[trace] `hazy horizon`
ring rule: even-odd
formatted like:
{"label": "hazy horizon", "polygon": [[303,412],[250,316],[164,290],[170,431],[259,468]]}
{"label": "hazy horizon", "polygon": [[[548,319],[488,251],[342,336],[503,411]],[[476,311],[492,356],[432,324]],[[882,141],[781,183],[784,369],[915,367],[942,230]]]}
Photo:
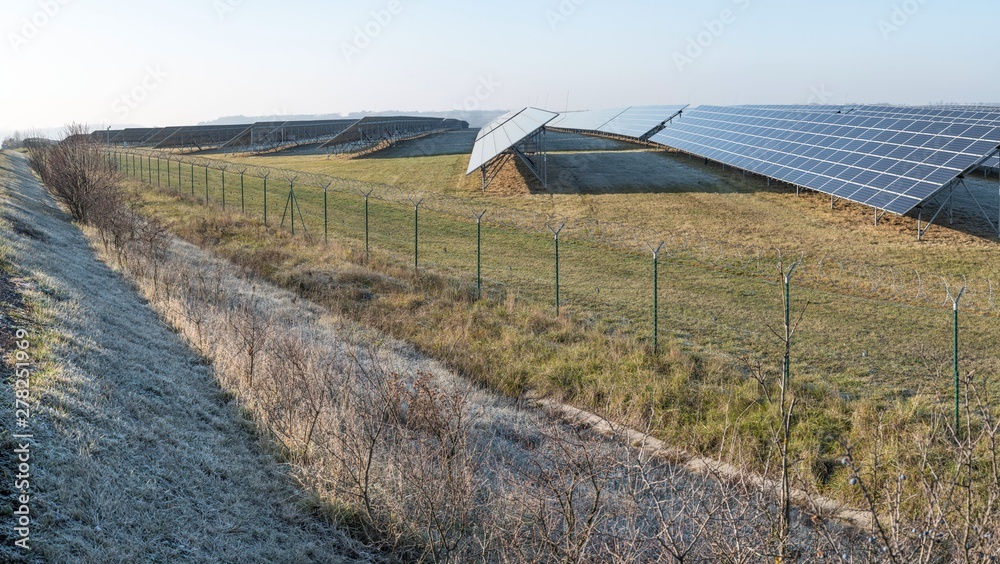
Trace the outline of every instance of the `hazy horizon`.
{"label": "hazy horizon", "polygon": [[0,7],[5,34],[0,63],[22,86],[0,90],[0,131],[57,128],[74,121],[98,128],[113,124],[158,126],[194,124],[229,116],[320,115],[393,110],[403,113],[472,110],[498,111],[531,105],[557,111],[657,104],[834,103],[988,103],[1000,101],[1000,78],[990,71],[987,23],[1000,16],[1000,4],[977,1],[938,3],[929,0],[817,2],[726,0],[686,4],[642,1],[612,3],[595,0],[512,1],[501,7],[482,4],[450,5],[438,0],[379,0],[340,4],[295,0],[272,6],[248,0],[183,0],[169,4],[141,1],[10,0]]}

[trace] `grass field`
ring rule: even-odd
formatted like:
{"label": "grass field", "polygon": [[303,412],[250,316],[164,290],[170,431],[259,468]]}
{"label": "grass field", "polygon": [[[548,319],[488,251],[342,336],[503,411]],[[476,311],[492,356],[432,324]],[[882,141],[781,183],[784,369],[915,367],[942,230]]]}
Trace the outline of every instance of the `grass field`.
{"label": "grass field", "polygon": [[[663,260],[660,272],[660,325],[666,365],[649,355],[652,316],[652,266],[650,257],[571,239],[561,243],[561,296],[570,326],[554,319],[554,250],[551,234],[488,226],[483,229],[483,269],[489,301],[470,310],[466,296],[475,279],[475,221],[426,211],[420,214],[420,271],[454,280],[459,290],[406,277],[413,267],[413,207],[379,201],[369,203],[373,268],[391,278],[344,273],[343,260],[364,263],[364,206],[360,196],[331,192],[327,196],[329,238],[347,253],[334,259],[322,246],[322,191],[299,186],[296,193],[311,240],[289,237],[290,219],[278,227],[288,196],[287,183],[269,182],[268,214],[270,229],[221,211],[221,173],[210,170],[208,188],[212,209],[203,209],[204,169],[195,170],[193,198],[188,167],[181,170],[183,200],[170,197],[161,179],[161,190],[148,192],[144,204],[157,215],[167,218],[175,231],[267,276],[391,333],[495,388],[516,394],[531,390],[618,415],[653,411],[656,433],[704,449],[715,449],[725,432],[728,410],[738,407],[753,427],[755,387],[740,370],[740,356],[762,358],[773,368],[780,345],[771,330],[781,325],[781,300],[776,276],[748,276],[693,260]],[[839,441],[865,429],[857,418],[914,401],[944,402],[950,395],[951,314],[947,308],[906,304],[850,292],[794,287],[793,308],[809,305],[795,342],[793,371],[798,392],[808,399],[798,432],[800,446],[820,458],[837,452]],[[865,232],[862,224],[832,229],[835,213],[848,226],[851,212],[824,210],[815,197],[796,198],[783,192],[711,194],[703,187],[697,193],[653,195],[674,206],[705,214],[704,226],[725,223],[717,208],[725,202],[731,216],[744,207],[764,208],[767,200],[787,203],[778,213],[790,223],[811,225],[821,244],[854,257],[848,236],[889,240],[885,246],[914,260],[922,251],[947,251],[960,257],[951,264],[989,274],[991,267],[969,257],[987,256],[995,244],[985,240],[950,249],[942,242],[917,244],[900,222]],[[962,328],[963,370],[995,375],[998,367],[992,348],[1000,323],[995,316],[965,315]],[[227,210],[247,209],[252,218],[263,219],[262,180],[246,178],[241,201],[237,176],[227,175]],[[491,201],[517,204],[586,201],[589,197],[565,195],[479,196],[470,205]],[[512,301],[525,306],[518,315],[499,314],[488,305]],[[934,234],[957,240],[970,236],[940,228]],[[708,178],[714,172],[697,167],[686,174]],[[735,226],[713,233],[725,237],[741,233]],[[651,196],[635,193],[617,196],[623,202]],[[717,202],[699,208],[684,197]],[[676,156],[648,155],[657,159],[676,160]],[[803,248],[802,237],[788,243]]]}

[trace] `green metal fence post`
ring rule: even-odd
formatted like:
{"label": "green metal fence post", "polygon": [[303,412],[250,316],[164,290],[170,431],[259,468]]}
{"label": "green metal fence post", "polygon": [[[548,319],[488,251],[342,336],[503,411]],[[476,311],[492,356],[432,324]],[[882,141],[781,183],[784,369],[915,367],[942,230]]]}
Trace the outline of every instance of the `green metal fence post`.
{"label": "green metal fence post", "polygon": [[653,349],[654,355],[658,353],[658,289],[658,262],[660,254],[665,242],[660,242],[657,248],[654,249],[651,245],[647,244],[647,246],[653,255]]}
{"label": "green metal fence post", "polygon": [[171,161],[169,157],[166,159],[167,163],[167,181],[168,181],[167,185],[168,189],[171,188]]}
{"label": "green metal fence post", "polygon": [[194,178],[195,166],[193,162],[191,164],[191,193],[192,197],[194,196],[194,192],[195,184]]}
{"label": "green metal fence post", "polygon": [[364,214],[365,236],[365,244],[366,262],[370,261],[369,215],[369,202],[371,194],[373,193],[374,189],[372,189],[367,192],[361,192],[364,198]]}
{"label": "green metal fence post", "polygon": [[799,263],[794,263],[787,273],[783,273],[784,293],[785,340],[785,351],[783,363],[783,389],[787,389],[790,381],[790,344],[792,333],[790,314],[790,282],[792,275]]}
{"label": "green metal fence post", "polygon": [[160,158],[161,157],[157,156],[157,187],[160,188],[161,186],[161,181]]}
{"label": "green metal fence post", "polygon": [[[959,363],[959,303],[967,288],[963,287],[956,297],[952,297],[953,305],[953,366],[954,388],[954,412],[955,432],[957,438],[959,436],[960,414],[960,386]],[[950,290],[949,297],[951,297]]]}
{"label": "green metal fence post", "polygon": [[478,213],[473,210],[473,216],[476,217],[477,225],[477,290],[476,299],[479,300],[482,298],[482,276],[481,271],[482,259],[481,246],[482,224],[482,220],[488,210],[484,210],[482,213]]}
{"label": "green metal fence post", "polygon": [[226,168],[224,165],[221,169],[221,179],[222,201],[222,206],[223,212],[226,208],[226,203],[225,180],[225,174]]}
{"label": "green metal fence post", "polygon": [[141,155],[139,158],[139,170],[140,182],[144,182],[145,180],[144,172],[143,167],[143,159]]}
{"label": "green metal fence post", "polygon": [[424,200],[422,197],[419,201],[414,200],[411,196],[410,200],[414,207],[414,268],[415,272],[419,272],[419,263],[418,259],[419,255],[419,208]]}
{"label": "green metal fence post", "polygon": [[323,188],[323,205],[324,227],[324,245],[328,244],[328,189],[332,186],[332,182],[328,182]]}
{"label": "green metal fence post", "polygon": [[270,171],[268,171],[263,174],[263,219],[266,227],[268,223],[267,212],[267,181]]}
{"label": "green metal fence post", "polygon": [[245,198],[244,181],[244,177],[245,171],[241,171],[240,174],[241,201],[241,213],[246,214],[245,207]]}
{"label": "green metal fence post", "polygon": [[205,205],[208,206],[209,204],[209,169],[208,165],[205,165]]}
{"label": "green metal fence post", "polygon": [[565,222],[557,229],[553,229],[550,225],[545,226],[553,233],[555,242],[555,294],[556,316],[560,317],[560,274],[559,247],[560,235],[565,226]]}

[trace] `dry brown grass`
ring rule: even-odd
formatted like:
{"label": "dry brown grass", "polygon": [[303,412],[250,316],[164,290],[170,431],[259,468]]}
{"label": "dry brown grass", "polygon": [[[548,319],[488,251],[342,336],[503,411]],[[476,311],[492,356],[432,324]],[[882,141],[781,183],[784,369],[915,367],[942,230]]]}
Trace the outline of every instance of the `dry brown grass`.
{"label": "dry brown grass", "polygon": [[[88,242],[31,175],[22,157],[3,155],[4,170],[0,175],[5,213],[35,230],[34,238],[9,228],[9,222],[0,234],[24,280],[25,293],[42,332],[31,335],[49,363],[34,381],[37,403],[32,423],[37,443],[34,464],[34,523],[31,559],[64,562],[130,561],[337,561],[366,557],[365,550],[310,511],[282,465],[278,464],[252,433],[253,424],[214,380],[212,369],[160,320],[120,276],[96,260]],[[108,259],[115,264],[120,258],[113,252]],[[135,269],[135,260],[122,262]]]}

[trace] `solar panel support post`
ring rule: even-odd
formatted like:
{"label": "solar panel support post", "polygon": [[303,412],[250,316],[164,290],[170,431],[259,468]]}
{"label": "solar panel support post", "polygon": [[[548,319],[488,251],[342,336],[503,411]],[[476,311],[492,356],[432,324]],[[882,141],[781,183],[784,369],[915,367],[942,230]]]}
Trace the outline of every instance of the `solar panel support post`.
{"label": "solar panel support post", "polygon": [[565,226],[564,222],[558,229],[554,229],[548,224],[545,226],[554,234],[555,248],[555,295],[556,317],[560,317],[560,260],[559,249],[560,235]]}
{"label": "solar panel support post", "polygon": [[953,367],[954,389],[954,420],[956,437],[959,437],[960,411],[960,389],[959,366],[959,303],[967,288],[963,287],[956,296],[952,296],[949,288],[949,297],[953,302]]}
{"label": "solar panel support post", "polygon": [[482,295],[482,252],[481,248],[482,232],[482,220],[488,210],[484,208],[484,212],[478,213],[474,210],[471,212],[476,219],[477,225],[477,288],[476,299],[481,301]]}
{"label": "solar panel support post", "polygon": [[658,246],[654,249],[651,245],[647,243],[647,247],[653,254],[653,340],[653,352],[656,356],[659,352],[658,343],[658,278],[658,265],[659,257],[665,242],[661,241]]}

